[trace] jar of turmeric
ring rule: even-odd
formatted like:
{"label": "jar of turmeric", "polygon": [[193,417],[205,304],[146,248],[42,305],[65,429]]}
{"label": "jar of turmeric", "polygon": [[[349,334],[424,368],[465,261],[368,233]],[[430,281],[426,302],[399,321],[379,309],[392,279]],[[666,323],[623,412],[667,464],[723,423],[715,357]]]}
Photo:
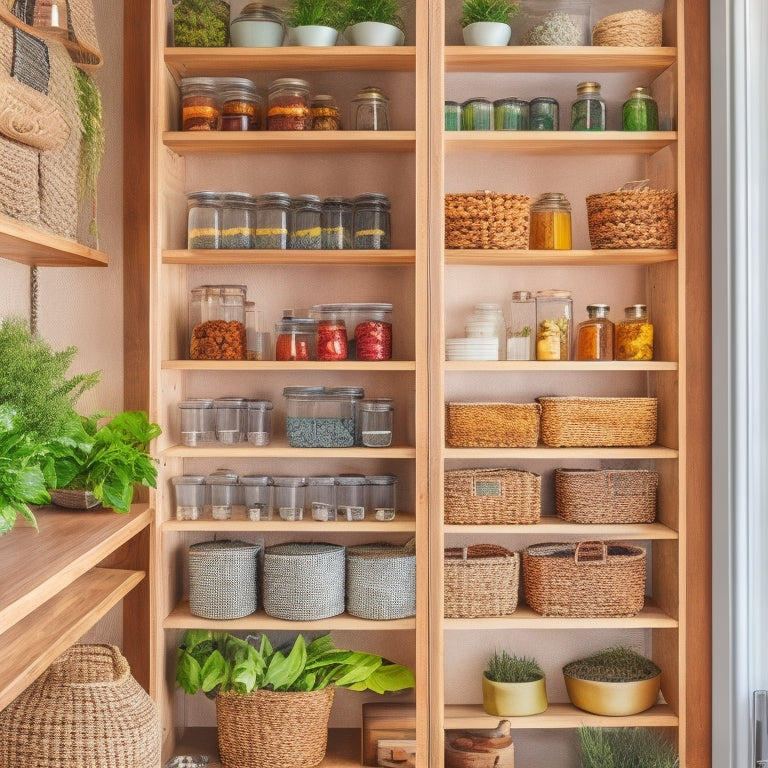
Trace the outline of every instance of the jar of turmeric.
{"label": "jar of turmeric", "polygon": [[616,324],[615,335],[615,359],[620,360],[653,360],[654,330],[653,326],[648,320],[646,304],[636,304],[625,308],[625,318]]}
{"label": "jar of turmeric", "polygon": [[533,250],[568,250],[572,248],[571,225],[571,206],[565,195],[557,192],[548,192],[541,195],[532,203],[530,211],[530,225],[529,248]]}
{"label": "jar of turmeric", "polygon": [[576,360],[612,360],[614,343],[614,325],[608,318],[610,307],[606,304],[591,304],[587,306],[588,319],[580,323],[577,329]]}

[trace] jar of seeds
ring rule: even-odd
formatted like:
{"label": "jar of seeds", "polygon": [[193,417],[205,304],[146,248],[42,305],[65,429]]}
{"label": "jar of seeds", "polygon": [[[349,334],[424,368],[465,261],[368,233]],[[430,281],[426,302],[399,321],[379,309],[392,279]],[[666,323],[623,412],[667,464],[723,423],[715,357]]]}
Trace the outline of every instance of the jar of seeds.
{"label": "jar of seeds", "polygon": [[359,195],[353,199],[353,248],[362,250],[373,249],[390,249],[390,201],[386,195],[379,193],[372,192]]}
{"label": "jar of seeds", "polygon": [[221,233],[220,248],[225,249],[253,249],[255,244],[254,238],[255,222],[255,197],[245,192],[229,192],[222,195],[221,200]]}
{"label": "jar of seeds", "polygon": [[180,86],[182,110],[182,131],[213,131],[218,130],[221,113],[221,95],[219,87],[215,78],[199,77],[192,78],[182,78]]}
{"label": "jar of seeds", "polygon": [[171,481],[174,488],[175,500],[175,516],[177,520],[198,520],[203,518],[204,514],[206,491],[205,476],[194,475],[172,476]]}
{"label": "jar of seeds", "polygon": [[267,129],[287,131],[306,130],[312,130],[312,116],[309,93],[310,87],[307,81],[294,78],[280,78],[270,84],[268,91]]}
{"label": "jar of seeds", "polygon": [[289,228],[289,218],[291,203],[291,199],[288,194],[280,192],[264,193],[258,197],[256,203],[256,223],[254,233],[254,248],[268,250],[288,248]]}
{"label": "jar of seeds", "polygon": [[315,195],[301,195],[292,199],[291,204],[290,219],[289,248],[295,250],[319,250],[322,245],[321,220],[321,202],[319,197]]}
{"label": "jar of seeds", "polygon": [[193,447],[203,444],[215,442],[216,411],[212,399],[204,398],[182,400],[178,404],[180,416],[181,443],[186,446]]}
{"label": "jar of seeds", "polygon": [[343,197],[329,197],[322,200],[321,211],[321,249],[350,249],[352,245],[352,228],[353,202]]}
{"label": "jar of seeds", "polygon": [[188,215],[187,249],[221,249],[221,217],[222,211],[220,193],[212,191],[200,191],[187,194]]}
{"label": "jar of seeds", "polygon": [[342,127],[341,114],[337,104],[333,96],[325,94],[314,96],[311,101],[312,130],[341,130]]}
{"label": "jar of seeds", "polygon": [[238,131],[261,130],[263,121],[263,104],[261,96],[257,93],[256,86],[249,78],[217,78],[222,91],[221,130]]}
{"label": "jar of seeds", "polygon": [[273,406],[270,401],[254,400],[246,400],[247,416],[247,439],[250,444],[257,447],[269,445],[271,438],[271,417]]}

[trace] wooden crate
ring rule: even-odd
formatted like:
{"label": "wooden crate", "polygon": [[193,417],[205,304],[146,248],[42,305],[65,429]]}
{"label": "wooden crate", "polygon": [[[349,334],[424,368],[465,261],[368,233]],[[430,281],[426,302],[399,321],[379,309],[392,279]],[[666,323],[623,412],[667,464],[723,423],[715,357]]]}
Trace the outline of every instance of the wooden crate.
{"label": "wooden crate", "polygon": [[415,704],[401,703],[389,703],[367,702],[362,705],[362,764],[368,766],[378,766],[378,740],[411,740],[416,738],[416,727]]}

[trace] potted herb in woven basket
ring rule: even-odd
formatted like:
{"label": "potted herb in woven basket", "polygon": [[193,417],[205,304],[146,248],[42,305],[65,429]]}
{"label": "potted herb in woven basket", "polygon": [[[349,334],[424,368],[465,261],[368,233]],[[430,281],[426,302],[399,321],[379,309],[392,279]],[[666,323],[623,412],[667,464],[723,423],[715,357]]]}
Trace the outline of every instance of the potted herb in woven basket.
{"label": "potted herb in woven basket", "polygon": [[539,713],[547,709],[546,681],[544,673],[536,659],[532,657],[515,655],[503,650],[501,652],[495,651],[489,659],[482,677],[483,707],[488,714],[503,716],[525,716]]}
{"label": "potted herb in woven basket", "polygon": [[465,45],[492,46],[506,46],[509,42],[512,30],[509,21],[519,12],[519,6],[517,0],[463,0],[461,12],[460,23],[463,30],[463,37]]}
{"label": "potted herb in woven basket", "polygon": [[328,721],[336,687],[383,693],[411,688],[416,684],[412,671],[406,667],[388,662],[378,655],[335,648],[329,634],[319,637],[308,644],[300,634],[289,647],[275,649],[265,635],[243,639],[228,633],[205,630],[189,630],[182,636],[178,651],[176,681],[186,693],[193,694],[201,690],[216,701],[219,750],[224,768],[310,768],[323,760],[327,743]]}

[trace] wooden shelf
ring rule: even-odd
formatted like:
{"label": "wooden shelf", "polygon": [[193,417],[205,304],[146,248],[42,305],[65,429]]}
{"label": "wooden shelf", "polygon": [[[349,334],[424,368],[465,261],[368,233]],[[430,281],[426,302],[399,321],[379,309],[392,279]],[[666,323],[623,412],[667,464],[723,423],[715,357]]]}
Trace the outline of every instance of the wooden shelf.
{"label": "wooden shelf", "polygon": [[237,265],[246,264],[292,266],[305,265],[316,267],[320,264],[360,266],[394,266],[415,264],[415,250],[410,249],[370,250],[273,250],[200,250],[171,249],[162,251],[162,260],[164,264],[209,265]]}
{"label": "wooden shelf", "polygon": [[588,538],[597,538],[611,540],[675,540],[679,538],[678,532],[660,523],[642,524],[579,524],[566,521],[552,515],[542,517],[539,523],[528,525],[444,525],[443,530],[446,535],[463,535],[468,534],[488,536],[511,535],[535,536],[552,535],[560,539],[571,536],[581,539]]}
{"label": "wooden shelf", "polygon": [[0,214],[0,257],[30,266],[53,267],[82,267],[89,266],[102,267],[108,265],[108,256],[104,253],[72,241],[41,231]]}
{"label": "wooden shelf", "polygon": [[603,267],[610,266],[640,266],[677,260],[677,250],[671,249],[575,250],[502,250],[480,249],[446,249],[444,255],[445,265],[484,266],[572,266],[576,267],[593,266]]}
{"label": "wooden shelf", "polygon": [[446,371],[461,372],[474,371],[507,372],[542,372],[569,371],[612,372],[665,371],[677,371],[679,367],[678,362],[668,361],[446,361],[444,367]]}
{"label": "wooden shelf", "polygon": [[161,455],[166,458],[216,458],[220,459],[257,458],[316,458],[323,459],[330,458],[415,459],[416,449],[411,446],[393,446],[386,448],[368,448],[360,447],[338,448],[300,448],[288,446],[286,439],[273,439],[268,446],[256,447],[246,444],[241,444],[234,446],[225,446],[217,445],[194,447],[179,445],[172,446],[161,451]]}
{"label": "wooden shelf", "polygon": [[169,370],[218,372],[229,371],[248,371],[257,372],[274,371],[285,372],[308,371],[321,371],[325,372],[336,371],[401,372],[414,371],[416,367],[415,360],[399,361],[395,360],[383,361],[232,361],[167,360],[162,363],[163,370]]}
{"label": "wooden shelf", "polygon": [[679,450],[662,446],[602,448],[598,447],[572,448],[554,448],[541,445],[535,448],[445,448],[444,459],[470,459],[474,460],[489,459],[512,459],[579,460],[594,459],[623,460],[627,459],[644,460],[675,459],[679,458]]}

